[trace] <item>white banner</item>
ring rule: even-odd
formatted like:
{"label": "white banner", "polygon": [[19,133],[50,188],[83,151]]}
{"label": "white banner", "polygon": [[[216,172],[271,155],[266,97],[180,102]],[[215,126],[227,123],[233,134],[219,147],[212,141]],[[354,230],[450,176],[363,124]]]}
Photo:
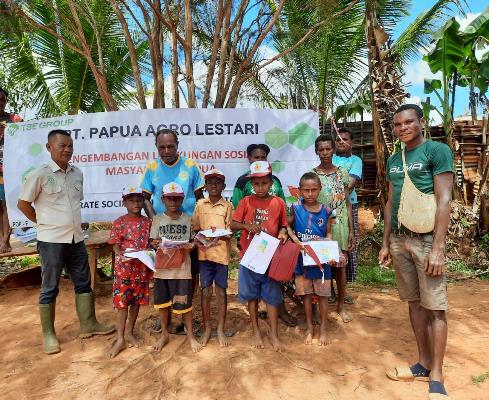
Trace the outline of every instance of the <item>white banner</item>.
{"label": "white banner", "polygon": [[75,115],[11,124],[6,129],[4,153],[4,176],[9,216],[12,226],[17,227],[31,225],[16,207],[22,181],[29,172],[50,159],[45,147],[48,131],[57,128],[69,130],[74,141],[74,153],[72,162],[84,172],[84,200],[82,204],[82,219],[87,222],[100,221],[111,221],[126,212],[121,203],[121,192],[123,187],[139,184],[146,164],[158,156],[154,141],[154,134],[161,128],[172,128],[178,132],[180,153],[197,161],[204,172],[212,168],[219,168],[226,175],[225,197],[231,197],[235,182],[249,167],[246,151],[248,145],[254,143],[266,143],[272,148],[267,160],[272,163],[274,173],[281,181],[287,197],[287,185],[297,186],[301,175],[318,163],[314,150],[314,141],[318,134],[318,113],[307,110],[219,109],[157,109],[153,110],[122,111]]}

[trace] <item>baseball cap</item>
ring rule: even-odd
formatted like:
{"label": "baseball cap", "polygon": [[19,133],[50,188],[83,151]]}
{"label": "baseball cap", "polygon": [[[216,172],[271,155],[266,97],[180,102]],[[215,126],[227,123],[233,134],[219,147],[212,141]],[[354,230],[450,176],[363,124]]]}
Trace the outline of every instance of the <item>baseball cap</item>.
{"label": "baseball cap", "polygon": [[253,162],[250,166],[250,174],[246,176],[249,178],[256,177],[261,177],[266,176],[272,174],[272,169],[270,164],[266,161],[255,161],[257,162]]}
{"label": "baseball cap", "polygon": [[138,195],[143,196],[143,192],[142,189],[137,186],[136,186],[130,185],[132,186],[124,187],[122,190],[122,198],[124,199],[132,195]]}
{"label": "baseball cap", "polygon": [[162,196],[165,197],[171,197],[173,196],[184,197],[184,193],[182,187],[178,183],[174,182],[170,182],[170,183],[164,185],[162,191]]}
{"label": "baseball cap", "polygon": [[223,173],[217,169],[216,170],[215,168],[210,170],[205,173],[204,178],[206,180],[212,177],[215,177],[225,181],[225,177]]}
{"label": "baseball cap", "polygon": [[253,151],[257,149],[261,149],[261,150],[265,151],[265,152],[267,156],[270,152],[270,148],[268,145],[264,144],[250,144],[247,148],[247,155],[250,156]]}

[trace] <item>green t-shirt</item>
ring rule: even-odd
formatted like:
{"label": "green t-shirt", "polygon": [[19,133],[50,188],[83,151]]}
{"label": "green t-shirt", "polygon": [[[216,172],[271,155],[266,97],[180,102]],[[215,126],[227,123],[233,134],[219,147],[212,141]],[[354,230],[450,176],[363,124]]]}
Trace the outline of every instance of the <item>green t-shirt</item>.
{"label": "green t-shirt", "polygon": [[[406,151],[405,155],[408,168],[409,177],[418,190],[427,194],[434,194],[434,176],[446,172],[453,172],[453,156],[450,148],[445,144],[428,140],[412,150]],[[391,222],[393,230],[398,228],[398,213],[400,202],[400,197],[404,180],[402,156],[401,152],[397,152],[391,155],[387,161],[387,180],[393,184],[392,210]]]}

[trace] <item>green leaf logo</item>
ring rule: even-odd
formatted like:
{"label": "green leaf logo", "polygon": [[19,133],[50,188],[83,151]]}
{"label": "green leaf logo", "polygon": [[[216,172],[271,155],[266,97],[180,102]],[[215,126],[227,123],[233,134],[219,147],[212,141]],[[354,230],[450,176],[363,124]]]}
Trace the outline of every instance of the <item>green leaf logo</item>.
{"label": "green leaf logo", "polygon": [[42,151],[42,145],[38,143],[34,143],[28,147],[28,152],[32,157],[36,157],[40,155]]}
{"label": "green leaf logo", "polygon": [[13,123],[14,124],[8,124],[7,127],[7,134],[10,136],[14,136],[17,131],[19,130],[19,126],[17,124]]}

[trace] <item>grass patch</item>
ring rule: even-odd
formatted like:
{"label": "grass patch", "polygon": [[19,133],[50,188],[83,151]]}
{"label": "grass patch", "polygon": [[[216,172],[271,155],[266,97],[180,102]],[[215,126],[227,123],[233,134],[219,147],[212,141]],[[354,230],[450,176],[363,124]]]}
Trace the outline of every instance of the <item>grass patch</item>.
{"label": "grass patch", "polygon": [[478,385],[484,383],[484,381],[488,379],[489,377],[489,372],[485,372],[485,373],[478,375],[472,375],[471,379],[473,384]]}
{"label": "grass patch", "polygon": [[451,272],[452,272],[464,275],[470,275],[474,273],[474,269],[469,266],[464,262],[461,260],[452,260],[447,262],[447,269]]}
{"label": "grass patch", "polygon": [[37,255],[33,256],[26,256],[21,258],[19,262],[19,264],[22,268],[26,268],[32,265],[40,265],[40,257]]}
{"label": "grass patch", "polygon": [[369,286],[396,286],[396,281],[395,274],[394,270],[390,269],[386,269],[380,270],[380,268],[377,264],[373,266],[358,266],[356,278],[356,283],[360,285]]}

